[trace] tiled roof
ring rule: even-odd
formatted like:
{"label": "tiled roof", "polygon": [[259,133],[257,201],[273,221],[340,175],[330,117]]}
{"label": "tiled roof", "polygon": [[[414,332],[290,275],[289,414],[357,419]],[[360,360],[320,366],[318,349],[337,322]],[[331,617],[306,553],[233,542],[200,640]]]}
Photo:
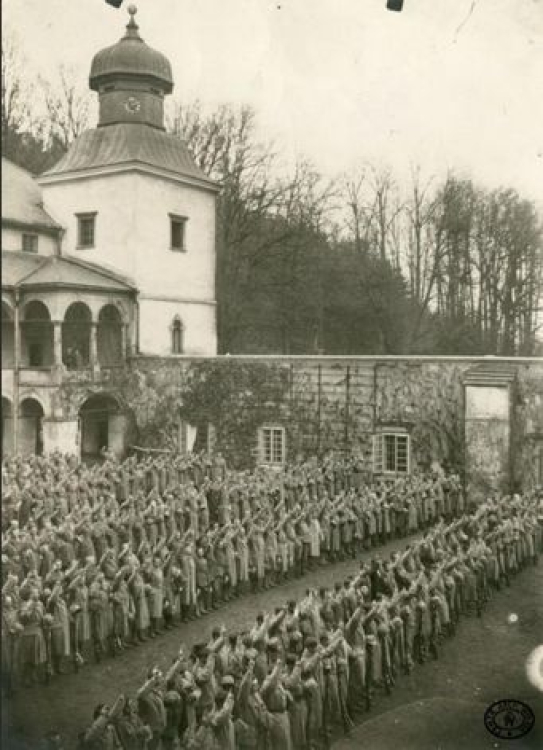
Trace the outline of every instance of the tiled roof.
{"label": "tiled roof", "polygon": [[89,80],[91,89],[99,90],[98,81],[108,77],[123,75],[151,77],[160,81],[168,93],[173,89],[173,82],[171,66],[165,55],[149,46],[142,40],[137,31],[137,26],[133,26],[124,37],[115,44],[99,51],[93,58]]}
{"label": "tiled roof", "polygon": [[59,230],[60,226],[44,209],[41,189],[32,174],[6,158],[2,157],[2,219],[35,228]]}
{"label": "tiled roof", "polygon": [[86,131],[73,143],[68,151],[53,168],[44,173],[44,177],[97,168],[136,162],[156,167],[180,176],[184,176],[204,182],[211,187],[217,186],[194,162],[184,142],[179,138],[147,125],[132,123],[120,123]]}
{"label": "tiled roof", "polygon": [[517,375],[517,368],[514,364],[505,362],[496,362],[488,361],[471,368],[465,373],[463,379],[464,385],[485,386],[505,386],[514,381]]}
{"label": "tiled roof", "polygon": [[36,254],[32,254],[20,252],[8,252],[2,251],[2,286],[10,288],[17,286],[24,278],[37,270],[44,262],[45,258]]}
{"label": "tiled roof", "polygon": [[2,252],[2,286],[7,288],[60,287],[95,289],[110,291],[131,291],[136,288],[129,280],[102,267],[65,256],[42,256],[11,252]]}

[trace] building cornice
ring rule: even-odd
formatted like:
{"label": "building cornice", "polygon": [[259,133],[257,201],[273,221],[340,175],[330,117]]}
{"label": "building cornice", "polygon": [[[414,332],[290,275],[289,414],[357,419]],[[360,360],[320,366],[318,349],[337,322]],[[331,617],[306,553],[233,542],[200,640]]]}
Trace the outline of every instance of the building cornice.
{"label": "building cornice", "polygon": [[63,232],[63,228],[40,223],[27,222],[7,217],[2,217],[2,227],[25,230],[29,233],[40,233],[48,235],[54,238],[58,238]]}
{"label": "building cornice", "polygon": [[140,292],[138,296],[140,301],[168,302],[172,302],[182,304],[197,304],[209,306],[216,306],[217,304],[216,300],[209,300],[186,297],[182,297],[175,295],[157,295],[148,293]]}
{"label": "building cornice", "polygon": [[144,163],[137,160],[133,160],[116,164],[48,175],[41,175],[36,182],[41,186],[85,180],[118,174],[122,174],[134,172],[159,178],[214,193],[219,193],[222,187],[213,181],[181,174]]}
{"label": "building cornice", "polygon": [[[543,367],[543,357],[500,357],[448,355],[312,355],[251,354],[218,354],[216,355],[189,355],[193,359],[210,359],[227,362],[236,360],[242,362],[274,362],[286,364],[293,363],[308,362],[316,365],[321,364],[354,365],[358,363],[370,365],[389,365],[404,364],[408,365],[449,363],[468,364],[481,363],[489,360],[498,363],[507,363],[519,366],[537,365]],[[149,359],[157,355],[144,355]]]}
{"label": "building cornice", "polygon": [[53,292],[65,289],[85,291],[88,292],[98,292],[115,296],[118,295],[133,295],[135,290],[129,289],[113,289],[109,287],[97,285],[90,285],[59,281],[59,282],[36,283],[28,282],[19,282],[14,288],[20,289],[22,293],[30,293],[36,291],[49,291]]}

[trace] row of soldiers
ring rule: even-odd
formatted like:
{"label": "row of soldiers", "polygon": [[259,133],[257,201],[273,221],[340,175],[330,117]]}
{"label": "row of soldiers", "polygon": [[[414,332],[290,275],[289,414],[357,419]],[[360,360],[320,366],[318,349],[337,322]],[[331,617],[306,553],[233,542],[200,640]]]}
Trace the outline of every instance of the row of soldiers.
{"label": "row of soldiers", "polygon": [[224,627],[214,629],[208,642],[195,645],[191,650],[182,647],[165,675],[155,666],[133,698],[121,694],[112,705],[97,705],[91,726],[80,734],[81,750],[309,750],[329,748],[333,738],[342,732],[349,733],[360,713],[370,710],[379,693],[390,693],[397,679],[430,657],[437,658],[441,642],[454,635],[460,619],[466,613],[480,614],[494,590],[511,583],[511,578],[527,565],[535,564],[543,547],[543,493],[522,496],[492,498],[472,513],[447,523],[442,520],[419,540],[383,560],[377,555],[332,589],[308,590],[300,602],[291,601],[271,613],[258,615],[253,626],[239,633],[228,633]]}
{"label": "row of soldiers", "polygon": [[3,464],[4,500],[2,573],[4,678],[9,689],[62,673],[70,666],[77,671],[90,658],[100,661],[182,622],[200,616],[239,595],[276,585],[320,564],[356,556],[362,550],[433,525],[440,518],[450,519],[464,512],[464,500],[458,477],[440,474],[416,475],[388,482],[361,478],[355,462],[334,456],[289,467],[281,473],[258,470],[254,473],[227,471],[221,456],[201,455],[117,462],[111,455],[101,466],[86,467],[68,456],[55,454],[51,456],[9,460]]}

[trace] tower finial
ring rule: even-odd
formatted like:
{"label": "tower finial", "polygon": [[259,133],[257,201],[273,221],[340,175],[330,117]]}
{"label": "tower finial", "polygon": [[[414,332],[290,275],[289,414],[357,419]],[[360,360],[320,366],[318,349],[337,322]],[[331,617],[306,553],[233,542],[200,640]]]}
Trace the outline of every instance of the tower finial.
{"label": "tower finial", "polygon": [[126,27],[127,31],[125,38],[134,39],[140,39],[138,32],[139,28],[135,20],[135,16],[137,12],[137,8],[135,4],[130,4],[127,9],[130,17],[129,21]]}

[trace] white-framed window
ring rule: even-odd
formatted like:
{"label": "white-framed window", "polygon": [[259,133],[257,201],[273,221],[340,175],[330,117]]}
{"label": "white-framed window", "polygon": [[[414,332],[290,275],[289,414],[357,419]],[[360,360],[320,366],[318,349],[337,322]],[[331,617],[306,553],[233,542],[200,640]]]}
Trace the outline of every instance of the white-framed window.
{"label": "white-framed window", "polygon": [[281,465],[285,463],[286,453],[286,435],[284,427],[273,425],[265,425],[260,428],[258,433],[259,453],[260,463],[268,465]]}
{"label": "white-framed window", "polygon": [[78,248],[89,248],[95,246],[96,212],[89,212],[76,214],[78,226],[77,232],[78,244]]}
{"label": "white-framed window", "polygon": [[170,222],[170,250],[178,252],[186,252],[186,228],[187,218],[185,217],[172,214],[169,214]]}
{"label": "white-framed window", "polygon": [[22,233],[22,248],[23,252],[32,253],[38,253],[38,235],[33,233]]}
{"label": "white-framed window", "polygon": [[373,436],[373,468],[375,473],[383,473],[406,474],[410,473],[410,435],[406,432],[387,430]]}

